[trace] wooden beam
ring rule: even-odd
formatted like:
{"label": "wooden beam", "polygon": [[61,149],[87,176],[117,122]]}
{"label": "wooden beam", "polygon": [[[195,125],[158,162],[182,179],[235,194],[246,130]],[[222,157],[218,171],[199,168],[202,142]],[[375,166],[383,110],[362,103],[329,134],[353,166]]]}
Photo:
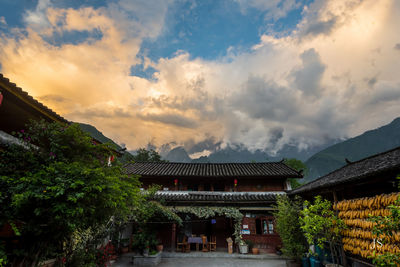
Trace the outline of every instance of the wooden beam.
{"label": "wooden beam", "polygon": [[175,252],[176,248],[176,223],[174,223],[172,224],[171,239],[171,252]]}

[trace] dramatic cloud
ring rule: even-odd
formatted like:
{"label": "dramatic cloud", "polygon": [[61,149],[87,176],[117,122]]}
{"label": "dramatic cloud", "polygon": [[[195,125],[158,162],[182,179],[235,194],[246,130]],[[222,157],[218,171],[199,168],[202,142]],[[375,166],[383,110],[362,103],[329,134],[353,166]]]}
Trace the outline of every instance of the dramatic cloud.
{"label": "dramatic cloud", "polygon": [[[271,33],[261,35],[259,42],[250,49],[229,48],[226,54],[213,60],[193,57],[186,51],[177,51],[172,56],[153,60],[145,56],[152,52],[143,53],[143,42],[156,39],[168,30],[165,20],[173,2],[163,1],[156,2],[123,0],[113,2],[104,7],[61,8],[49,1],[40,1],[35,9],[25,12],[25,28],[14,28],[10,33],[2,35],[0,41],[0,61],[4,75],[68,119],[92,124],[108,136],[132,150],[150,143],[162,147],[166,151],[182,145],[191,154],[207,153],[231,144],[239,144],[251,150],[264,149],[275,151],[286,144],[294,144],[300,148],[322,144],[328,140],[354,135],[389,122],[400,114],[400,77],[398,72],[399,52],[398,27],[400,23],[400,2],[393,0],[317,0],[303,8],[302,18],[293,31],[283,36]],[[275,20],[285,17],[290,11],[299,7],[298,1],[237,1],[245,13],[248,8],[264,10],[265,17]],[[131,75],[131,66],[141,65],[156,70],[150,79]],[[63,36],[82,34],[75,42],[62,42]]]}

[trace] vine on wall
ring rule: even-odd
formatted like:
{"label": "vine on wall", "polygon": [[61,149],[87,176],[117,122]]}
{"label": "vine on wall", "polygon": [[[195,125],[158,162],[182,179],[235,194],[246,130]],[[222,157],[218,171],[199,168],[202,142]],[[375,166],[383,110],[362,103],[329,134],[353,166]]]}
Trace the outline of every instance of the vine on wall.
{"label": "vine on wall", "polygon": [[194,215],[200,218],[204,218],[205,219],[217,216],[224,216],[228,218],[232,218],[234,221],[234,232],[235,242],[239,242],[241,239],[240,232],[243,215],[238,208],[230,207],[210,207],[207,206],[203,207],[177,207],[171,208],[173,212],[180,213],[189,213]]}

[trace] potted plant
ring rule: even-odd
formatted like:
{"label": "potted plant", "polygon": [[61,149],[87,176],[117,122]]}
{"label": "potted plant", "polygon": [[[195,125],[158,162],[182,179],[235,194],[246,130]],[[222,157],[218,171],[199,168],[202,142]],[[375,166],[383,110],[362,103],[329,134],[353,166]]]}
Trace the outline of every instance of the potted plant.
{"label": "potted plant", "polygon": [[159,242],[158,240],[158,244],[156,245],[156,249],[158,252],[162,252],[163,250],[163,245],[160,240]]}
{"label": "potted plant", "polygon": [[248,252],[248,246],[244,240],[243,240],[241,235],[240,234],[239,245],[238,243],[239,247],[239,250],[241,254],[247,254]]}
{"label": "potted plant", "polygon": [[245,242],[248,246],[249,252],[251,249],[252,253],[253,254],[257,254],[259,253],[259,249],[255,247],[254,246],[254,242],[251,240],[245,240]]}
{"label": "potted plant", "polygon": [[302,210],[302,201],[298,196],[293,200],[289,199],[289,197],[285,195],[277,197],[277,210],[274,214],[276,219],[276,229],[280,236],[282,241],[283,246],[281,250],[285,256],[290,259],[286,262],[290,266],[300,266],[301,264],[302,258],[305,254],[307,250],[307,243],[302,231],[300,225],[299,217]]}

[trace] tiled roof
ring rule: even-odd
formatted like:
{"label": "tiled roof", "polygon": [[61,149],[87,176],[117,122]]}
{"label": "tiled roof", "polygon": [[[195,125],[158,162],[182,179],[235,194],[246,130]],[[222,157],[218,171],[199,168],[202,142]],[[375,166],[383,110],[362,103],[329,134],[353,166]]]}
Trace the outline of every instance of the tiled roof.
{"label": "tiled roof", "polygon": [[342,184],[361,181],[369,177],[374,177],[387,172],[400,172],[400,147],[381,153],[377,154],[355,162],[350,163],[347,165],[324,176],[319,178],[292,191],[288,194],[300,194],[309,191],[314,191],[316,192],[320,189],[332,187]]}
{"label": "tiled roof", "polygon": [[36,107],[39,111],[48,116],[53,117],[57,120],[61,121],[62,122],[68,122],[67,120],[52,110],[35,99],[26,92],[21,89],[21,88],[16,86],[16,84],[11,82],[8,78],[5,78],[0,72],[0,84],[1,86],[1,82],[6,88],[3,89],[8,89],[11,93],[18,96],[23,99],[23,101],[27,102]]}
{"label": "tiled roof", "polygon": [[158,176],[191,177],[269,177],[284,177],[299,178],[303,176],[282,162],[250,163],[176,163],[164,162],[158,163],[150,162],[142,163],[130,163],[125,166],[128,174],[138,174],[144,176]]}
{"label": "tiled roof", "polygon": [[159,191],[155,194],[154,199],[158,200],[173,201],[184,201],[207,202],[215,202],[219,201],[230,202],[249,202],[270,201],[274,201],[277,195],[282,195],[286,192],[220,192],[198,191]]}

